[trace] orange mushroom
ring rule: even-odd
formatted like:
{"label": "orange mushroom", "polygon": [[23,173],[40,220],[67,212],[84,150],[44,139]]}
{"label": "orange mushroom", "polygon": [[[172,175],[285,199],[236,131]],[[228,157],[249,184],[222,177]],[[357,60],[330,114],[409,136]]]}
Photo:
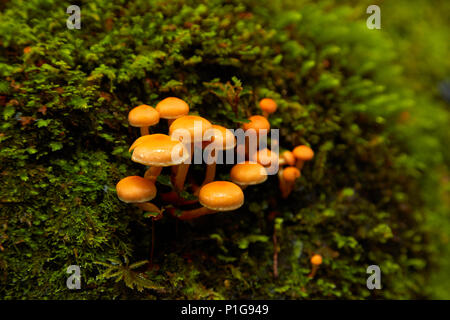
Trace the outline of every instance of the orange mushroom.
{"label": "orange mushroom", "polygon": [[321,255],[319,254],[315,254],[311,257],[310,261],[312,265],[312,269],[310,275],[309,273],[308,277],[313,278],[315,275],[320,265],[322,264],[323,260]]}
{"label": "orange mushroom", "polygon": [[189,220],[208,214],[215,213],[221,211],[231,211],[240,208],[244,202],[244,195],[241,188],[232,182],[226,181],[215,181],[205,185],[200,189],[199,196],[199,202],[203,207],[193,210],[183,211],[179,217],[182,220]]}
{"label": "orange mushroom", "polygon": [[290,167],[286,167],[283,171],[282,169],[282,174],[280,178],[280,188],[282,192],[282,196],[283,198],[287,198],[292,191],[295,184],[296,179],[298,179],[301,175],[301,173],[299,169],[295,167],[291,166]]}
{"label": "orange mushroom", "polygon": [[159,102],[156,106],[156,110],[160,113],[160,117],[168,120],[169,127],[174,120],[184,116],[188,115],[189,111],[189,106],[184,100],[174,97],[168,97]]}
{"label": "orange mushroom", "polygon": [[270,114],[274,113],[277,109],[277,104],[273,99],[267,98],[263,98],[265,99],[260,100],[259,105],[263,113],[264,118],[268,118],[269,114]]}
{"label": "orange mushroom", "polygon": [[129,112],[128,116],[128,120],[131,126],[139,127],[142,136],[149,134],[149,126],[152,126],[158,123],[160,118],[159,112],[152,107],[144,104],[134,108]]}
{"label": "orange mushroom", "polygon": [[302,169],[305,161],[310,161],[314,156],[314,151],[309,147],[305,145],[302,145],[295,147],[293,151],[292,151],[296,159],[296,167],[300,170]]}
{"label": "orange mushroom", "polygon": [[230,172],[230,177],[232,182],[236,183],[238,185],[243,189],[250,185],[254,185],[262,183],[267,180],[267,171],[263,166],[258,163],[254,162],[246,161],[247,162],[240,163],[233,166]]}

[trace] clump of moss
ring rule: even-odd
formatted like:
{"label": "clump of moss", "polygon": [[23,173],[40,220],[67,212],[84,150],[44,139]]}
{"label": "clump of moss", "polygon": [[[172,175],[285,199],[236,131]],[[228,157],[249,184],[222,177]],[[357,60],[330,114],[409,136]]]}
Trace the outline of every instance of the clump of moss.
{"label": "clump of moss", "polygon": [[[364,21],[354,19],[354,11],[344,4],[327,11],[327,5],[304,2],[261,5],[259,1],[144,1],[102,0],[82,2],[82,29],[67,30],[65,8],[72,3],[33,0],[7,3],[0,15],[0,102],[1,108],[0,149],[0,296],[4,298],[143,298],[235,299],[240,298],[408,298],[427,297],[429,293],[424,291],[430,267],[432,249],[425,214],[431,211],[422,185],[428,164],[443,164],[439,156],[417,158],[402,138],[407,131],[397,127],[408,110],[416,107],[413,94],[407,92],[395,60],[395,49],[383,34],[367,30]],[[308,142],[316,152],[315,160],[305,167],[292,195],[285,201],[279,198],[276,179],[246,192],[246,205],[235,213],[210,216],[191,223],[178,223],[169,217],[160,221],[156,234],[155,269],[142,271],[139,261],[146,259],[150,244],[149,221],[134,208],[119,202],[113,186],[124,176],[143,173],[141,167],[129,161],[128,147],[139,134],[127,125],[127,112],[140,103],[152,105],[166,96],[177,96],[189,102],[192,110],[221,125],[235,128],[241,116],[257,113],[259,98],[270,97],[278,102],[278,111],[269,118],[272,125],[280,128],[281,144],[288,149]],[[76,292],[65,288],[66,268],[74,263],[82,267],[82,289]],[[366,287],[366,266],[379,264],[383,277],[383,290],[369,291]],[[277,236],[279,278],[272,277],[274,230]],[[316,253],[324,257],[320,268],[312,279],[309,258]],[[116,270],[127,280],[115,282],[110,277]],[[228,179],[229,167],[217,171],[220,178]],[[439,149],[440,139],[424,144]],[[164,179],[159,179],[159,187],[164,189]]]}

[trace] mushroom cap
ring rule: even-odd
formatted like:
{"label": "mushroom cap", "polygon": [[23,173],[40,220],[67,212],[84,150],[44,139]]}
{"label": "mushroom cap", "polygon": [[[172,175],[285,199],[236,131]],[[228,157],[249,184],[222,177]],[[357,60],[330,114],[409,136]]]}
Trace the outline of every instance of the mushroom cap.
{"label": "mushroom cap", "polygon": [[273,152],[269,149],[265,148],[260,150],[255,153],[253,153],[252,157],[250,157],[251,160],[256,162],[265,167],[270,167],[273,163],[277,163],[279,160],[278,154],[274,152]]}
{"label": "mushroom cap", "polygon": [[261,165],[255,162],[245,161],[247,162],[240,163],[233,166],[230,172],[230,177],[232,181],[237,184],[242,186],[249,185],[254,185],[262,183],[267,180],[267,172],[265,168]]}
{"label": "mushroom cap", "polygon": [[291,167],[286,167],[283,171],[283,179],[289,182],[293,182],[294,181],[301,176],[300,170],[297,168],[293,166],[289,166]]}
{"label": "mushroom cap", "polygon": [[[212,124],[206,119],[202,117],[193,115],[189,115],[187,116],[183,116],[177,119],[170,125],[169,130],[169,135],[172,136],[179,130],[185,130],[189,133],[191,138],[191,142],[198,142],[194,139],[201,139],[198,141],[203,141],[204,135],[206,131],[212,127]],[[196,130],[198,132],[196,137],[195,133]],[[183,133],[183,131],[180,132]]]}
{"label": "mushroom cap", "polygon": [[273,99],[267,98],[263,98],[265,99],[260,100],[259,104],[261,109],[269,114],[274,113],[277,109],[277,104]]}
{"label": "mushroom cap", "polygon": [[261,129],[271,130],[270,129],[270,124],[266,118],[262,116],[258,115],[254,115],[249,118],[250,122],[246,123],[243,124],[243,129],[246,131],[250,129],[254,129],[258,135]]}
{"label": "mushroom cap", "polygon": [[315,265],[319,265],[323,263],[322,262],[323,260],[321,255],[317,254],[316,254],[312,256],[310,260],[311,264]]}
{"label": "mushroom cap", "polygon": [[211,137],[211,141],[207,144],[213,144],[217,149],[222,150],[226,150],[233,149],[236,145],[236,139],[233,133],[228,129],[222,126],[218,125],[212,125],[210,129],[206,132],[206,136]]}
{"label": "mushroom cap", "polygon": [[150,166],[158,166],[162,167],[176,165],[180,164],[190,157],[188,151],[182,143],[164,134],[152,134],[150,135],[142,136],[135,141],[130,148],[130,151],[133,151],[132,157],[132,161]]}
{"label": "mushroom cap", "polygon": [[159,102],[156,106],[156,110],[160,113],[160,117],[166,119],[176,119],[183,116],[187,115],[189,112],[189,105],[184,101],[178,98],[174,97],[168,97]]}
{"label": "mushroom cap", "polygon": [[285,151],[282,153],[282,157],[289,166],[291,166],[295,165],[296,159],[294,155],[291,151]]}
{"label": "mushroom cap", "polygon": [[244,195],[241,188],[235,184],[231,182],[227,181],[215,181],[205,185],[200,189],[199,196],[199,202],[205,207],[212,210],[219,211],[229,211],[237,209],[243,205],[244,201]]}
{"label": "mushroom cap", "polygon": [[313,150],[309,147],[305,145],[302,145],[295,147],[293,151],[292,151],[297,160],[307,161],[311,160],[314,156],[314,154]]}
{"label": "mushroom cap", "polygon": [[151,200],[156,197],[157,190],[153,182],[142,177],[138,176],[129,176],[124,178],[117,183],[116,188],[117,194],[119,199],[124,202],[129,203],[139,203],[146,202]]}
{"label": "mushroom cap", "polygon": [[128,120],[131,126],[136,127],[146,127],[154,125],[158,123],[160,118],[159,112],[154,108],[150,106],[144,104],[136,107],[131,110],[128,115]]}

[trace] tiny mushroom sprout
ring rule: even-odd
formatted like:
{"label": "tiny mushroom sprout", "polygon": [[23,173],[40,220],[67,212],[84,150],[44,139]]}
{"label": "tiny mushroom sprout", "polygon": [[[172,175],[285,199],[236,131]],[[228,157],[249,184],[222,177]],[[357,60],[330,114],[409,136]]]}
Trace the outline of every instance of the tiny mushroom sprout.
{"label": "tiny mushroom sprout", "polygon": [[173,139],[167,135],[163,134],[153,134],[140,137],[133,143],[129,150],[130,152],[133,151],[132,157],[132,161],[150,166],[150,168],[146,173],[146,178],[155,182],[163,167],[178,165],[188,159],[189,154],[183,144],[178,141]]}
{"label": "tiny mushroom sprout", "polygon": [[264,118],[268,118],[269,114],[270,114],[274,113],[277,109],[277,104],[273,99],[267,98],[263,98],[265,99],[260,100],[259,105],[263,113]]}
{"label": "tiny mushroom sprout", "polygon": [[206,119],[199,116],[192,115],[184,116],[177,119],[169,126],[169,135],[173,138],[181,142],[188,148],[190,148],[190,153],[188,158],[189,162],[180,164],[176,172],[175,185],[175,189],[178,191],[182,191],[193,153],[194,147],[198,144],[202,145],[203,140],[205,136],[205,132],[211,128],[212,124]]}
{"label": "tiny mushroom sprout", "polygon": [[250,185],[254,185],[262,183],[267,180],[267,172],[265,168],[261,165],[255,162],[246,161],[242,163],[237,164],[232,167],[230,174],[231,181],[242,187],[243,189]]}
{"label": "tiny mushroom sprout", "polygon": [[[260,137],[263,133],[267,135],[270,129],[270,124],[266,118],[262,116],[258,115],[254,115],[249,118],[250,122],[244,123],[243,128],[244,131],[254,130],[255,135],[256,135],[255,139],[250,136],[246,136],[245,150],[247,156],[249,152],[253,152],[258,149],[259,141]],[[254,144],[250,143],[254,141]]]}
{"label": "tiny mushroom sprout", "polygon": [[135,127],[139,127],[142,136],[149,134],[149,126],[155,125],[159,123],[160,115],[158,111],[154,108],[150,106],[144,104],[134,108],[129,112],[128,116],[128,120],[131,126]]}
{"label": "tiny mushroom sprout", "polygon": [[285,167],[283,171],[282,169],[282,174],[280,178],[280,188],[282,192],[282,196],[283,198],[287,198],[292,191],[295,184],[295,182],[301,175],[301,173],[299,169],[293,166]]}
{"label": "tiny mushroom sprout", "polygon": [[174,97],[168,97],[159,102],[156,106],[156,110],[160,113],[160,117],[168,120],[169,125],[176,119],[180,118],[180,117],[188,115],[189,111],[189,106],[184,100]]}
{"label": "tiny mushroom sprout", "polygon": [[295,147],[293,151],[292,151],[296,159],[296,167],[300,170],[302,169],[305,161],[309,161],[314,157],[314,153],[312,149],[309,147],[305,145],[301,145],[296,147]]}
{"label": "tiny mushroom sprout", "polygon": [[148,202],[155,198],[157,191],[154,183],[146,179],[139,176],[129,176],[124,178],[117,183],[116,188],[117,195],[120,200],[127,203],[133,203],[142,209],[146,211],[150,211],[160,213],[160,209]]}
{"label": "tiny mushroom sprout", "polygon": [[236,139],[233,133],[228,129],[222,126],[218,125],[212,125],[210,129],[206,132],[206,136],[211,138],[211,142],[205,147],[205,151],[210,150],[210,155],[211,159],[208,160],[207,168],[205,178],[202,185],[204,185],[213,181],[215,177],[216,167],[217,151],[222,151],[227,150],[234,149],[236,145]]}
{"label": "tiny mushroom sprout", "polygon": [[244,202],[244,195],[241,188],[232,182],[226,181],[215,181],[205,185],[200,189],[199,196],[199,202],[203,207],[194,210],[182,211],[179,217],[182,220],[190,220],[204,215],[222,211],[232,211],[241,207]]}
{"label": "tiny mushroom sprout", "polygon": [[315,254],[311,257],[310,261],[312,265],[312,270],[310,274],[307,276],[313,278],[316,273],[318,269],[318,267],[322,264],[323,260],[321,255],[319,254]]}

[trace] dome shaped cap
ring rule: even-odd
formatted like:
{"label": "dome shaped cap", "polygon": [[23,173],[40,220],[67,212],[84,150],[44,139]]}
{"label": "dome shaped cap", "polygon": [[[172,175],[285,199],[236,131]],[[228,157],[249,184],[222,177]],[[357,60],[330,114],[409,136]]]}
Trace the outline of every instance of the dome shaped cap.
{"label": "dome shaped cap", "polygon": [[[190,134],[191,142],[198,142],[193,139],[201,139],[198,141],[203,141],[203,138],[206,131],[212,127],[212,124],[206,119],[199,116],[191,115],[187,115],[189,116],[184,116],[177,119],[170,125],[169,130],[169,136],[175,136],[180,133],[182,137],[185,131],[182,130],[187,130],[187,133]],[[199,132],[196,134],[200,136],[195,136],[195,132]],[[201,136],[199,135],[201,132]]]}
{"label": "dome shaped cap", "polygon": [[168,97],[159,102],[156,106],[156,110],[160,113],[160,117],[166,119],[176,119],[186,115],[189,113],[189,105],[184,101],[178,98],[174,97]]}
{"label": "dome shaped cap", "polygon": [[199,196],[199,202],[205,207],[211,210],[218,211],[229,211],[237,209],[243,205],[244,201],[244,195],[241,188],[235,184],[231,182],[227,181],[215,181],[205,185],[200,189]]}
{"label": "dome shaped cap", "polygon": [[131,126],[136,127],[145,127],[152,126],[158,123],[160,118],[159,112],[154,108],[150,106],[144,104],[134,108],[129,112],[128,116],[128,120]]}
{"label": "dome shaped cap", "polygon": [[317,254],[316,254],[312,256],[310,260],[311,264],[315,265],[319,265],[322,264],[323,260],[321,255]]}
{"label": "dome shaped cap", "polygon": [[281,156],[285,163],[286,164],[290,166],[291,166],[295,165],[296,159],[293,153],[292,152],[287,150],[288,151],[284,151]]}
{"label": "dome shaped cap", "polygon": [[267,98],[263,98],[265,99],[260,100],[259,104],[262,111],[266,112],[268,114],[274,113],[277,109],[277,104],[273,99]]}
{"label": "dome shaped cap", "polygon": [[284,179],[289,182],[293,182],[294,181],[301,176],[300,170],[298,168],[291,166],[290,167],[286,167],[283,171],[283,179]]}
{"label": "dome shaped cap", "polygon": [[152,200],[156,195],[157,191],[154,183],[144,178],[137,176],[131,176],[124,178],[117,183],[116,188],[117,194],[119,199],[124,202],[129,203],[137,203],[146,202]]}
{"label": "dome shaped cap", "polygon": [[308,161],[312,159],[314,157],[314,153],[312,149],[309,147],[305,145],[301,145],[294,148],[293,153],[297,160]]}
{"label": "dome shaped cap", "polygon": [[267,172],[265,168],[261,165],[255,162],[245,161],[247,162],[240,163],[233,166],[230,173],[230,177],[233,182],[237,184],[242,186],[259,184],[265,182],[267,179]]}
{"label": "dome shaped cap", "polygon": [[130,151],[133,151],[132,157],[132,161],[150,166],[160,166],[162,167],[180,164],[189,158],[189,154],[184,145],[180,142],[173,139],[167,135],[163,134],[153,134],[140,137],[134,142],[130,148]]}
{"label": "dome shaped cap", "polygon": [[250,122],[246,123],[243,124],[243,129],[246,131],[250,129],[254,129],[258,135],[261,129],[271,130],[270,129],[270,124],[266,118],[262,116],[258,115],[254,115],[249,118]]}
{"label": "dome shaped cap", "polygon": [[226,150],[233,149],[236,145],[236,139],[233,133],[228,129],[222,126],[218,125],[212,125],[211,128],[206,131],[206,137],[211,137],[211,141],[207,144],[212,144],[216,148],[220,150]]}

